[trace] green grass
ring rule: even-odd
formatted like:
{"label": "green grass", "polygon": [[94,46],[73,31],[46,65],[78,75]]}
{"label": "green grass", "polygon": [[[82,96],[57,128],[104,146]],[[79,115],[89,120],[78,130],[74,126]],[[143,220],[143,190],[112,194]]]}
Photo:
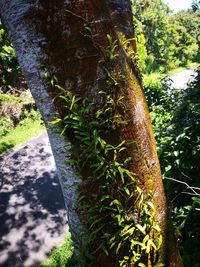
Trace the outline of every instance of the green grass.
{"label": "green grass", "polygon": [[143,79],[144,81],[145,83],[145,81],[150,79],[151,80],[157,81],[161,79],[167,75],[159,72],[155,72],[150,74],[144,75]]}
{"label": "green grass", "polygon": [[59,246],[53,249],[48,259],[39,266],[42,267],[76,267],[77,265],[77,264],[73,257],[73,249],[74,251],[73,244],[70,233],[69,235],[68,233],[65,238],[63,243]]}
{"label": "green grass", "polygon": [[184,71],[186,69],[191,69],[195,70],[198,66],[199,64],[195,62],[190,62],[192,63],[188,63],[186,67],[179,67],[171,70],[167,72],[167,75],[170,76],[182,71]]}
{"label": "green grass", "polygon": [[5,135],[1,136],[0,137],[0,154],[4,153],[5,152],[9,149],[34,137],[44,132],[45,130],[44,124],[39,116],[35,116],[35,118],[33,118],[29,117],[22,120],[17,127],[12,130]]}
{"label": "green grass", "polygon": [[195,70],[198,66],[199,64],[195,62],[190,62],[192,63],[187,63],[189,64],[185,67],[179,67],[168,71],[167,73],[155,72],[152,73],[147,75],[144,75],[144,83],[147,80],[158,81],[167,76],[168,76],[168,77],[185,70],[187,69],[191,69]]}

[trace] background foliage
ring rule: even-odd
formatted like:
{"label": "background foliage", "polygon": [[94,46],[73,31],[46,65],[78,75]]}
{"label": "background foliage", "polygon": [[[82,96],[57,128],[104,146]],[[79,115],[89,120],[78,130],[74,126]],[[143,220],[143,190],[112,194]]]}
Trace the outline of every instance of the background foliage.
{"label": "background foliage", "polygon": [[187,89],[178,91],[171,88],[170,80],[166,80],[153,82],[151,80],[146,81],[145,88],[147,99],[151,112],[153,127],[157,143],[157,148],[161,165],[165,186],[172,213],[173,221],[176,227],[176,231],[180,244],[183,259],[186,266],[199,266],[200,262],[199,252],[200,242],[200,179],[199,174],[200,164],[200,101],[200,69],[199,67],[195,80],[188,85]]}
{"label": "background foliage", "polygon": [[16,57],[15,52],[12,46],[11,42],[5,29],[0,20],[0,154],[6,151],[10,148],[35,136],[43,132],[44,130],[44,126],[39,113],[36,108],[35,103],[33,99],[28,90],[24,77],[22,75],[21,70]]}
{"label": "background foliage", "polygon": [[193,10],[183,11],[173,15],[167,5],[161,0],[156,0],[152,1],[148,0],[132,0],[132,7],[138,45],[139,65],[143,73],[150,73],[158,70],[162,72],[165,72],[170,69],[180,66],[186,66],[191,61],[199,60],[200,51],[199,50],[199,26],[200,12],[197,5]]}

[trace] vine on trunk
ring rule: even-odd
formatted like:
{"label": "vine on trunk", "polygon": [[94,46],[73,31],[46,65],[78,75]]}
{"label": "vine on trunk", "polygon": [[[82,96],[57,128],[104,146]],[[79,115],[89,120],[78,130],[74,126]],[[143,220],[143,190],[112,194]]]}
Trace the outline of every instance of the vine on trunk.
{"label": "vine on trunk", "polygon": [[80,214],[84,217],[84,221],[89,232],[88,247],[90,254],[88,258],[88,266],[93,266],[93,261],[97,255],[105,254],[109,256],[116,266],[124,267],[141,266],[153,266],[157,260],[158,252],[162,242],[162,237],[159,226],[155,221],[155,210],[152,201],[152,195],[146,196],[136,182],[138,178],[130,171],[131,167],[132,161],[128,154],[128,147],[134,145],[134,140],[129,141],[119,140],[117,136],[118,128],[122,124],[126,124],[123,118],[124,108],[124,97],[118,95],[122,82],[122,76],[112,71],[112,66],[117,57],[117,42],[112,40],[111,36],[107,35],[109,46],[103,51],[104,61],[103,61],[106,80],[105,87],[99,90],[99,96],[102,102],[98,107],[92,103],[89,99],[78,96],[56,84],[59,91],[57,98],[63,101],[65,105],[65,114],[62,118],[58,118],[50,123],[56,123],[61,122],[63,126],[62,134],[66,134],[70,139],[72,143],[72,150],[73,158],[68,163],[73,164],[83,177],[83,182],[79,189]]}

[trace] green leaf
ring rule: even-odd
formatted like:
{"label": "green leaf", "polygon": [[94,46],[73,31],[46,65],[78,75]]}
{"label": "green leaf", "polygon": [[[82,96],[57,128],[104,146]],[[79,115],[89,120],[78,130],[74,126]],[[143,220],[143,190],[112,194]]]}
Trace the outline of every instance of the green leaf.
{"label": "green leaf", "polygon": [[62,121],[62,119],[58,118],[56,118],[56,119],[49,122],[50,124],[54,125]]}
{"label": "green leaf", "polygon": [[116,205],[120,210],[124,210],[123,209],[122,203],[118,200],[116,199],[112,201],[112,204],[116,204]]}
{"label": "green leaf", "polygon": [[116,249],[116,254],[118,254],[118,252],[122,245],[122,242],[119,242]]}
{"label": "green leaf", "polygon": [[105,225],[101,225],[100,227],[91,232],[90,238],[91,237],[92,239],[95,235],[99,234],[99,233],[105,226]]}
{"label": "green leaf", "polygon": [[146,235],[143,240],[142,242],[145,246],[146,243],[149,239],[149,235]]}
{"label": "green leaf", "polygon": [[116,243],[116,236],[112,237],[108,242],[110,245],[110,249],[114,248],[113,247]]}
{"label": "green leaf", "polygon": [[140,246],[143,251],[145,249],[145,245],[144,244],[140,242],[135,240],[131,240],[131,249],[134,249],[134,246]]}
{"label": "green leaf", "polygon": [[76,160],[66,160],[63,162],[67,163],[65,164],[74,165],[78,163],[78,161]]}
{"label": "green leaf", "polygon": [[65,93],[66,93],[66,90],[62,87],[57,84],[54,86],[59,89],[61,91]]}
{"label": "green leaf", "polygon": [[161,247],[163,240],[163,238],[161,234],[158,239],[157,250]]}
{"label": "green leaf", "polygon": [[177,157],[179,155],[179,151],[174,151],[173,154]]}
{"label": "green leaf", "polygon": [[143,226],[139,225],[141,224],[136,224],[136,228],[138,228],[145,236],[146,232],[145,229],[146,231],[146,224]]}
{"label": "green leaf", "polygon": [[130,195],[130,190],[126,187],[125,186],[124,190],[129,197]]}
{"label": "green leaf", "polygon": [[89,228],[90,229],[96,224],[103,220],[103,218],[101,217],[99,218],[92,223]]}
{"label": "green leaf", "polygon": [[134,224],[130,224],[132,225],[128,225],[127,227],[123,227],[125,228],[121,231],[120,236],[122,236],[129,235],[129,236],[133,234],[135,230],[135,229],[134,225],[133,227],[130,227]]}
{"label": "green leaf", "polygon": [[100,201],[102,202],[107,199],[111,199],[111,196],[109,195],[104,195],[102,196]]}
{"label": "green leaf", "polygon": [[113,40],[112,42],[112,38],[111,35],[107,34],[106,36],[109,42],[109,44],[112,44]]}
{"label": "green leaf", "polygon": [[173,166],[169,165],[165,167],[165,172],[168,172],[172,167]]}
{"label": "green leaf", "polygon": [[151,227],[156,230],[158,232],[162,231],[161,230],[158,224],[154,225]]}
{"label": "green leaf", "polygon": [[117,218],[118,224],[120,227],[123,221],[124,223],[124,218],[119,214],[118,214],[114,217]]}
{"label": "green leaf", "polygon": [[122,169],[119,165],[118,170],[119,171],[122,182],[124,185],[124,176],[123,167]]}
{"label": "green leaf", "polygon": [[67,128],[67,125],[65,125],[65,126],[61,132],[60,135],[62,136],[65,132]]}
{"label": "green leaf", "polygon": [[152,210],[155,210],[153,203],[150,201],[148,201],[147,204]]}
{"label": "green leaf", "polygon": [[146,253],[149,254],[152,247],[156,250],[157,250],[157,248],[153,241],[149,239],[146,246]]}
{"label": "green leaf", "polygon": [[92,34],[92,29],[89,27],[85,26],[85,30],[92,36],[93,32]]}

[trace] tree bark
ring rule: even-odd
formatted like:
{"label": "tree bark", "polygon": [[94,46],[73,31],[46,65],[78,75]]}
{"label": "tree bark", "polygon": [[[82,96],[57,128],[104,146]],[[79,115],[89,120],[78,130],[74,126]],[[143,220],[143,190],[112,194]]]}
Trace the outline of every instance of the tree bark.
{"label": "tree bark", "polygon": [[52,102],[52,97],[48,91],[48,86],[43,79],[46,69],[39,68],[40,64],[48,57],[41,48],[41,44],[46,41],[42,35],[36,31],[34,23],[27,19],[26,14],[37,4],[34,1],[26,3],[23,1],[0,1],[0,15],[7,28],[15,49],[19,62],[37,106],[44,120],[48,134],[56,165],[59,179],[63,194],[68,215],[68,221],[71,233],[75,242],[75,246],[80,247],[83,241],[82,238],[82,232],[84,229],[77,214],[77,185],[82,181],[75,173],[72,167],[64,163],[65,160],[70,159],[70,147],[68,142],[64,137],[60,136],[60,131],[58,127],[49,123],[51,121],[55,118],[56,109]]}
{"label": "tree bark", "polygon": [[[58,126],[48,124],[55,116],[55,111],[63,112],[63,107],[51,102],[57,93],[44,82],[44,74],[47,72],[57,77],[61,85],[74,93],[88,98],[98,106],[101,101],[98,94],[99,89],[107,82],[101,62],[102,56],[101,50],[108,46],[107,33],[111,36],[113,40],[117,40],[119,47],[118,51],[119,55],[113,70],[121,74],[126,78],[126,82],[120,88],[118,96],[123,96],[126,104],[124,118],[128,123],[118,130],[118,140],[134,140],[136,145],[128,150],[133,162],[131,171],[138,177],[137,183],[142,189],[145,195],[153,194],[153,202],[156,209],[156,219],[161,229],[163,240],[159,255],[158,263],[162,263],[166,266],[182,266],[177,245],[170,222],[158,159],[148,109],[142,89],[136,66],[128,55],[120,38],[123,34],[127,39],[132,38],[133,30],[130,1],[120,0],[115,1],[109,0],[87,0],[83,1],[57,0],[53,1],[41,0],[30,0],[26,3],[22,0],[1,0],[0,5],[1,15],[4,23],[7,28],[17,54],[19,61],[37,105],[45,121],[60,178],[61,185],[65,199],[68,212],[69,227],[76,245],[78,246],[83,242],[81,232],[85,230],[77,212],[77,186],[81,183],[81,179],[76,175],[71,167],[64,164],[64,160],[70,157],[70,152],[68,141],[59,135]],[[96,266],[111,266],[109,261],[100,259]],[[134,40],[130,40],[130,48],[136,51]],[[86,33],[86,29],[91,29],[92,39]]]}

